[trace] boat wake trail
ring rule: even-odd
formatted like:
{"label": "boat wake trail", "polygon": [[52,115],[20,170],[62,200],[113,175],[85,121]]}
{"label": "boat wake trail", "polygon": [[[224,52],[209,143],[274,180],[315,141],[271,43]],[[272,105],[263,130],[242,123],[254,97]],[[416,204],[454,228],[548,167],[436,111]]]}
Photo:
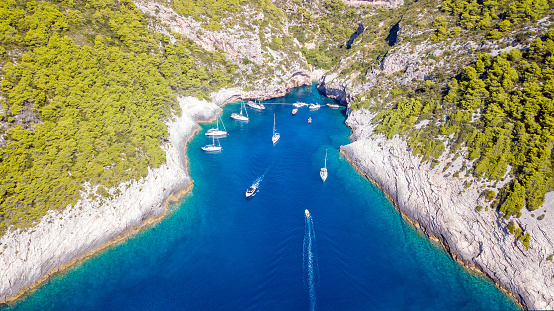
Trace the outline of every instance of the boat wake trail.
{"label": "boat wake trail", "polygon": [[260,184],[263,179],[268,171],[269,168],[267,168],[264,173],[253,182],[253,186],[259,187]]}
{"label": "boat wake trail", "polygon": [[303,257],[304,279],[304,283],[306,287],[307,285],[310,303],[310,310],[315,311],[316,309],[316,287],[318,283],[318,275],[319,275],[316,252],[315,241],[315,233],[314,229],[313,220],[311,216],[307,213],[305,220],[305,234],[303,244]]}

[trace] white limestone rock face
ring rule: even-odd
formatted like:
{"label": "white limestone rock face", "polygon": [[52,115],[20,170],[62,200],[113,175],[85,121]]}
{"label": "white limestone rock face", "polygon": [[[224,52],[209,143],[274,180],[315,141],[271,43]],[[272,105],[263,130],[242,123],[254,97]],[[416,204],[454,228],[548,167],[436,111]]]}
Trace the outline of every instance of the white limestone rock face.
{"label": "white limestone rock face", "polygon": [[[236,61],[246,58],[260,66],[263,61],[260,37],[253,33],[244,32],[239,29],[228,29],[221,31],[211,31],[201,27],[201,23],[189,17],[185,17],[178,14],[172,9],[156,3],[147,1],[135,1],[135,5],[144,13],[154,17],[159,18],[162,23],[169,26],[171,30],[181,34],[198,44],[207,51],[214,52],[218,48],[224,51],[230,57]],[[252,20],[263,20],[263,13],[261,16],[256,12],[241,12],[241,18],[248,18]],[[163,28],[158,31],[164,32]]]}
{"label": "white limestone rock face", "polygon": [[[433,168],[427,163],[422,163],[421,158],[413,155],[408,149],[408,144],[397,136],[389,139],[380,134],[374,134],[373,114],[359,109],[350,114],[347,123],[354,131],[352,136],[355,142],[341,147],[341,151],[369,178],[375,181],[396,203],[400,211],[419,224],[429,234],[438,238],[454,256],[470,266],[478,268],[516,296],[529,309],[554,309],[554,264],[545,258],[554,252],[554,232],[551,217],[547,217],[542,221],[532,219],[517,219],[518,224],[531,234],[530,249],[526,249],[523,245],[507,232],[507,223],[493,210],[477,212],[475,207],[480,204],[479,197],[483,189],[472,177],[446,177],[443,171],[448,155],[444,154],[439,165]],[[554,193],[548,193],[545,205],[553,203]],[[464,181],[470,181],[472,186],[465,188]]]}
{"label": "white limestone rock face", "polygon": [[[110,200],[105,198],[95,199],[89,198],[90,186],[82,192],[82,199],[77,203],[62,210],[52,210],[35,226],[29,229],[10,231],[0,238],[0,303],[7,301],[51,274],[94,251],[99,249],[141,227],[146,223],[159,218],[168,212],[164,204],[173,192],[178,193],[187,188],[191,181],[188,175],[185,160],[184,148],[187,140],[192,136],[198,127],[197,122],[212,119],[221,110],[216,103],[209,102],[190,97],[178,99],[182,111],[181,115],[168,122],[169,140],[164,146],[166,153],[166,163],[156,169],[151,169],[146,177],[136,182],[126,182],[108,191],[113,195],[118,188],[121,193]],[[220,100],[230,90],[225,90],[213,97]]]}

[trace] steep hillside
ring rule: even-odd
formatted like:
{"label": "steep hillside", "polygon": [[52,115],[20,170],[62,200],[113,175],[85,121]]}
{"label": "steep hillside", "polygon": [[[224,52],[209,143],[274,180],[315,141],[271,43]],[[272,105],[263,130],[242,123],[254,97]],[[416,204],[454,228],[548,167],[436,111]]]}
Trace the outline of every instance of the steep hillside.
{"label": "steep hillside", "polygon": [[[554,294],[547,289],[553,286],[554,220],[551,211],[554,186],[554,116],[552,86],[554,33],[549,31],[553,11],[549,1],[491,1],[445,0],[439,3],[429,0],[407,1],[274,0],[30,1],[8,0],[0,3],[0,84],[0,235],[4,235],[0,261],[17,262],[18,271],[0,271],[3,302],[50,273],[90,252],[163,213],[159,208],[173,189],[159,188],[154,195],[159,202],[129,199],[129,190],[138,192],[168,171],[168,164],[177,171],[168,187],[181,187],[188,182],[184,160],[177,155],[197,122],[214,116],[218,107],[186,96],[223,103],[234,99],[282,97],[291,87],[306,84],[326,71],[318,90],[350,106],[349,121],[355,142],[342,150],[365,173],[383,186],[406,215],[417,221],[465,263],[483,271],[530,308],[554,308]],[[47,246],[24,244],[31,240],[26,234],[69,234],[53,227],[77,228],[91,220],[74,209],[84,205],[95,220],[95,229],[110,224],[110,237],[88,239],[87,245],[70,243],[52,266],[41,270],[41,260],[49,261]],[[176,122],[185,118],[186,129],[180,129]],[[126,219],[124,226],[111,220]]]}
{"label": "steep hillside", "polygon": [[354,130],[353,138],[357,142],[342,149],[359,168],[389,192],[403,213],[420,223],[430,235],[437,237],[461,261],[486,273],[510,291],[528,308],[537,309],[552,308],[554,301],[550,290],[554,268],[551,262],[553,250],[554,224],[551,210],[554,186],[553,127],[554,114],[551,91],[551,61],[554,43],[550,29],[552,10],[548,2],[524,2],[516,1],[479,3],[464,1],[444,1],[438,5],[434,1],[409,2],[395,10],[372,10],[371,25],[377,21],[381,27],[370,33],[367,28],[332,66],[330,72],[320,82],[319,89],[349,104],[351,112],[347,122]]}

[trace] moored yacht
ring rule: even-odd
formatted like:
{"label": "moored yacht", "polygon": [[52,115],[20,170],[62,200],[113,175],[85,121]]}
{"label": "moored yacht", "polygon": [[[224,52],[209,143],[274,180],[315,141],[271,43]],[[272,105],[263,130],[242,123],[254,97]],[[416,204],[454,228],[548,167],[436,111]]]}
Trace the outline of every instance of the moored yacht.
{"label": "moored yacht", "polygon": [[257,110],[265,110],[265,106],[261,103],[258,104],[258,103],[250,101],[249,102],[248,100],[247,105],[250,107]]}
{"label": "moored yacht", "polygon": [[274,121],[273,132],[272,141],[274,145],[280,138],[280,134],[276,132],[275,127],[275,113],[274,116]]}
{"label": "moored yacht", "polygon": [[294,108],[292,111],[292,115],[296,115],[298,111],[298,108]]}
{"label": "moored yacht", "polygon": [[213,143],[211,144],[206,145],[200,148],[204,151],[208,152],[212,152],[221,151],[222,149],[218,138],[218,145],[215,145],[215,136],[212,136]]}
{"label": "moored yacht", "polygon": [[245,107],[245,110],[246,116],[243,115],[243,108],[244,104],[242,103],[241,102],[241,107],[240,114],[236,113],[232,113],[231,115],[231,119],[232,118],[239,121],[249,121],[248,115]]}
{"label": "moored yacht", "polygon": [[310,104],[309,107],[310,110],[316,110],[320,108],[321,106],[318,104]]}
{"label": "moored yacht", "polygon": [[293,104],[294,107],[299,108],[304,106],[308,106],[307,105],[306,103],[299,102],[297,102]]}
{"label": "moored yacht", "polygon": [[[223,123],[223,122],[219,116],[218,118],[216,128],[207,129],[209,130],[204,134],[207,136],[226,136],[227,134],[227,132]],[[221,120],[221,122],[225,130],[220,130],[218,126],[219,120]]]}
{"label": "moored yacht", "polygon": [[333,108],[338,108],[341,107],[337,104],[327,104],[328,107]]}
{"label": "moored yacht", "polygon": [[326,166],[327,151],[326,149],[325,163],[324,168],[321,168],[320,172],[320,176],[323,182],[325,182],[328,176],[328,172]]}

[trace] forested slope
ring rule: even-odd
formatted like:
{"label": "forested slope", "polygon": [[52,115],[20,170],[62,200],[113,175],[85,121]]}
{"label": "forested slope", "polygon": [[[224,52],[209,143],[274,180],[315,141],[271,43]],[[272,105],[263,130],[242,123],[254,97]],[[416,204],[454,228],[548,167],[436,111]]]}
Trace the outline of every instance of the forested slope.
{"label": "forested slope", "polygon": [[[351,104],[352,109],[366,109],[375,114],[376,131],[388,136],[401,135],[409,142],[411,151],[434,164],[444,152],[461,155],[465,159],[463,165],[453,176],[473,176],[476,181],[486,183],[482,195],[488,202],[485,208],[497,209],[500,215],[507,218],[520,216],[524,207],[532,216],[542,220],[546,210],[534,211],[543,205],[546,192],[554,190],[554,158],[552,152],[554,144],[553,72],[554,32],[548,30],[554,11],[549,1],[456,1],[446,0],[439,3],[424,0],[416,2],[406,2],[404,7],[395,10],[375,9],[357,19],[369,25],[348,51],[342,46],[343,56],[336,62],[328,63],[336,83],[345,86],[356,98]],[[520,229],[515,232],[513,224],[508,229],[514,232],[528,248],[529,236]],[[325,56],[326,50],[310,52]],[[325,1],[329,8],[332,1]],[[374,27],[376,20],[381,27]],[[383,27],[391,31],[383,32]]]}
{"label": "forested slope", "polygon": [[90,1],[21,1],[10,0],[0,2],[0,49],[2,82],[0,142],[0,234],[9,226],[27,226],[37,221],[50,209],[59,209],[78,200],[83,184],[91,184],[97,195],[107,196],[106,189],[127,180],[137,180],[165,161],[165,153],[162,148],[167,132],[164,122],[174,113],[175,95],[180,94],[201,97],[228,84],[237,66],[227,61],[224,54],[217,51],[210,53],[200,49],[197,45],[177,34],[172,34],[176,42],[169,44],[169,36],[151,30],[149,26],[152,22],[129,1],[94,0]]}

